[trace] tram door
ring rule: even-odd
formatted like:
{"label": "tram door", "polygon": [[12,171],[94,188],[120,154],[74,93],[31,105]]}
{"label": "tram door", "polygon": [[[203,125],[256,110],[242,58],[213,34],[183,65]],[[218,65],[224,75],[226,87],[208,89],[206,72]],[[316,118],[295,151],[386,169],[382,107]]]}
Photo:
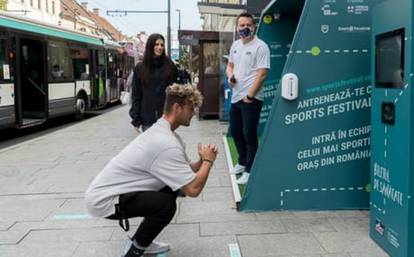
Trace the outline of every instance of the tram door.
{"label": "tram door", "polygon": [[95,49],[90,49],[90,57],[89,61],[90,65],[91,85],[91,90],[92,98],[91,96],[92,103],[92,107],[95,108],[103,107],[106,103],[105,94],[105,80],[106,76],[105,61],[105,55],[103,51]]}
{"label": "tram door", "polygon": [[115,52],[109,52],[108,55],[107,68],[108,66],[107,72],[108,80],[106,89],[107,95],[107,102],[113,102],[118,100],[119,98],[119,93],[120,91],[118,85],[119,68],[118,65],[118,57]]}
{"label": "tram door", "polygon": [[106,105],[107,101],[106,100],[106,75],[107,71],[106,67],[106,63],[105,58],[106,60],[105,52],[99,49],[96,53],[96,60],[97,64],[95,74],[96,72],[96,82],[95,93],[97,101],[97,106],[102,106]]}
{"label": "tram door", "polygon": [[18,65],[19,65],[18,69],[20,78],[18,84],[20,97],[20,108],[17,108],[20,112],[18,116],[20,118],[18,126],[23,127],[40,123],[46,119],[47,115],[47,105],[48,101],[47,96],[47,88],[45,76],[45,46],[44,42],[31,39],[20,39],[19,52],[20,53]]}

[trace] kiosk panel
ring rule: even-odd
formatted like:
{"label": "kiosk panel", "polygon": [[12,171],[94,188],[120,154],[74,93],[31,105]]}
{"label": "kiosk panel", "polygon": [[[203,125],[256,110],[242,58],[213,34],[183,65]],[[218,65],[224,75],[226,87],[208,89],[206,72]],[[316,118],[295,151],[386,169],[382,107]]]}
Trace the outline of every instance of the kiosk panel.
{"label": "kiosk panel", "polygon": [[403,87],[404,83],[404,41],[405,29],[400,29],[389,32],[376,36],[376,87],[393,88],[399,88]]}

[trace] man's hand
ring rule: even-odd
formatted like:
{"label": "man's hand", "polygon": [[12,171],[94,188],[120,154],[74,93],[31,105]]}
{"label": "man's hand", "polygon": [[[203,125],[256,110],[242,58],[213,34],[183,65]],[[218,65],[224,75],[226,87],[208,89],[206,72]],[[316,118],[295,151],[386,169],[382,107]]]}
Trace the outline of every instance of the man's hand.
{"label": "man's hand", "polygon": [[218,147],[216,145],[212,144],[208,144],[208,147],[213,150],[214,154],[215,152],[217,157],[218,151]]}
{"label": "man's hand", "polygon": [[200,193],[204,187],[208,177],[210,171],[218,153],[217,145],[212,144],[202,145],[200,142],[198,145],[198,152],[200,160],[190,165],[192,169],[197,173],[195,179],[188,184],[182,187],[182,191],[183,190],[187,196],[193,197],[197,197]]}
{"label": "man's hand", "polygon": [[232,88],[235,87],[237,82],[234,76],[234,73],[232,76],[228,78],[228,82],[229,84]]}
{"label": "man's hand", "polygon": [[253,103],[253,100],[248,99],[248,98],[246,95],[242,100],[243,102],[248,104]]}
{"label": "man's hand", "polygon": [[210,160],[208,161],[214,162],[217,156],[218,151],[217,146],[213,145],[215,144],[210,144],[206,145],[198,144],[198,153],[201,160]]}

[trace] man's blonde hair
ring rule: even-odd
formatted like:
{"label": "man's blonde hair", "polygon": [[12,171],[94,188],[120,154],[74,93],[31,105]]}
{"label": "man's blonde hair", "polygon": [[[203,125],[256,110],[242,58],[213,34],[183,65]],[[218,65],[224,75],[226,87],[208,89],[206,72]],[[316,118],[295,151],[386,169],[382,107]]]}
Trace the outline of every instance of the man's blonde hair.
{"label": "man's blonde hair", "polygon": [[190,103],[193,107],[200,107],[202,104],[203,98],[200,92],[196,89],[190,84],[174,84],[172,85],[167,87],[166,92],[166,98],[164,111],[167,113],[171,110],[174,103],[178,103],[179,105],[183,106],[187,103],[186,102]]}

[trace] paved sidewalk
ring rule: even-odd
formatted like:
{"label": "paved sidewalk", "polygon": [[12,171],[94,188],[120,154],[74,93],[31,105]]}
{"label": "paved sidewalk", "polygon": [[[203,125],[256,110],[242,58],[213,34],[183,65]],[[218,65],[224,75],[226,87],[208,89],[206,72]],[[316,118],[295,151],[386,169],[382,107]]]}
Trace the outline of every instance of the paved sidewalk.
{"label": "paved sidewalk", "polygon": [[[91,218],[87,213],[83,201],[83,193],[90,182],[106,163],[137,135],[129,124],[128,107],[124,106],[102,115],[52,133],[0,151],[0,257],[117,257],[121,256],[127,237],[115,221]],[[180,198],[177,214],[173,221],[161,235],[160,239],[170,243],[172,247],[169,257],[237,257],[230,255],[229,244],[239,244],[242,257],[387,257],[368,236],[368,212],[352,211],[240,213],[236,211],[232,198],[232,192],[223,149],[222,134],[227,128],[216,121],[200,121],[194,119],[191,128],[179,128],[179,133],[184,137],[190,157],[197,158],[196,147],[198,142],[219,144],[220,154],[203,193],[198,199]],[[132,232],[136,229],[139,219],[132,219]]]}

